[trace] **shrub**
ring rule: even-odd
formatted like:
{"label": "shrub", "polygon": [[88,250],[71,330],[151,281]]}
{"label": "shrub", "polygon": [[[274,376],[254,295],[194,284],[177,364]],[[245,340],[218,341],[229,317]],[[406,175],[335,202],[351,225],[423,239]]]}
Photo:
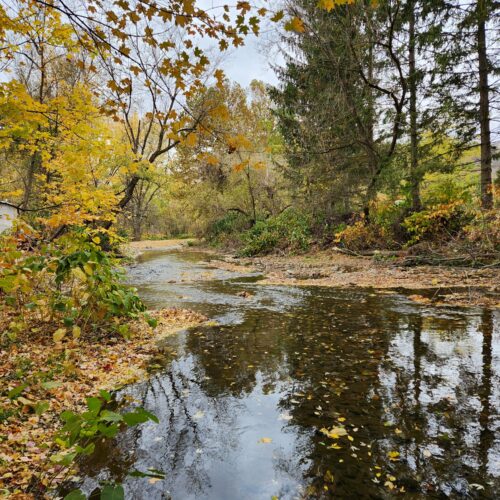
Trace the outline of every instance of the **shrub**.
{"label": "shrub", "polygon": [[498,255],[500,251],[500,212],[498,209],[487,212],[480,212],[464,229],[464,233],[466,242],[478,251]]}
{"label": "shrub", "polygon": [[455,201],[450,203],[436,205],[422,211],[414,213],[409,216],[404,220],[403,225],[410,237],[407,245],[411,245],[424,240],[430,241],[434,241],[438,239],[448,239],[458,233],[467,224],[473,219],[473,214],[465,209],[462,201]]}
{"label": "shrub", "polygon": [[247,229],[249,224],[248,218],[242,214],[235,211],[229,211],[224,216],[212,223],[209,227],[206,235],[208,240],[209,241],[214,244],[224,244],[233,239],[238,239],[238,235],[243,231]]}
{"label": "shrub", "polygon": [[133,289],[124,285],[122,281],[123,275],[116,266],[115,260],[107,253],[102,250],[98,236],[91,239],[83,233],[71,233],[56,242],[33,248],[32,242],[36,235],[29,226],[24,226],[11,235],[3,236],[0,242],[2,253],[0,261],[0,292],[4,295],[3,302],[10,317],[16,318],[9,327],[10,334],[25,330],[25,324],[27,320],[50,324],[56,340],[60,339],[71,329],[74,336],[78,336],[87,330],[113,328],[122,335],[128,335],[128,325],[121,320],[135,318],[146,309]]}
{"label": "shrub", "polygon": [[249,230],[242,235],[242,240],[245,246],[240,253],[244,256],[251,256],[259,254],[266,254],[278,249],[294,252],[306,251],[309,248],[311,235],[310,230],[310,224],[308,218],[296,210],[289,209],[276,216],[258,222]]}
{"label": "shrub", "polygon": [[392,244],[392,241],[386,229],[376,224],[367,224],[364,220],[360,220],[346,227],[335,234],[335,242],[340,244],[349,250],[356,251],[379,248],[386,248]]}

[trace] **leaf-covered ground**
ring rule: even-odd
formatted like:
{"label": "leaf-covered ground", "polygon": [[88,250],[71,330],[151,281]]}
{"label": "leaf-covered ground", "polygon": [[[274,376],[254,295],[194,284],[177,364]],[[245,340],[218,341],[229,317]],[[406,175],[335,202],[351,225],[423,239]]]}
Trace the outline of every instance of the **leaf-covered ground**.
{"label": "leaf-covered ground", "polygon": [[[154,330],[141,320],[132,325],[133,337],[128,341],[115,337],[65,339],[55,343],[52,334],[35,327],[0,352],[0,374],[2,385],[0,400],[0,496],[5,495],[11,498],[33,498],[43,496],[44,488],[56,485],[68,475],[68,470],[51,462],[49,458],[59,450],[53,436],[61,426],[59,415],[63,410],[82,411],[85,407],[85,398],[96,394],[102,389],[110,391],[148,376],[147,369],[158,350],[158,340],[174,332],[204,322],[206,318],[191,311],[179,309],[165,309],[150,314],[158,320],[158,325]],[[3,318],[4,323],[9,319]]]}

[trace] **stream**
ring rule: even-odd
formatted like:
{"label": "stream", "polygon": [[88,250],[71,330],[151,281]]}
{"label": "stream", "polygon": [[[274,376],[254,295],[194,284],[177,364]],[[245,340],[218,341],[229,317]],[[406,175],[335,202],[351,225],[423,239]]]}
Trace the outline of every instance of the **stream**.
{"label": "stream", "polygon": [[[166,339],[150,380],[124,388],[116,397],[120,400],[137,402],[159,418],[160,424],[150,422],[123,432],[114,440],[99,445],[86,467],[81,489],[88,493],[97,490],[100,481],[123,483],[127,499],[212,500],[334,498],[500,498],[500,310],[436,307],[414,303],[401,293],[367,290],[259,285],[259,276],[219,270],[210,265],[211,255],[187,250],[147,252],[129,271],[129,279],[149,307],[183,307],[203,313],[214,321]],[[165,478],[130,477],[130,471],[160,470]]]}

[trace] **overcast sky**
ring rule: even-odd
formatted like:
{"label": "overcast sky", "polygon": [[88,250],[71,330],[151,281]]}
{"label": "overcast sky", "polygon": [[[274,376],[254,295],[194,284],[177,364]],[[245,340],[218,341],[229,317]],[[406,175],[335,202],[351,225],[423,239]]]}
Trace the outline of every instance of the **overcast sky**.
{"label": "overcast sky", "polygon": [[[249,35],[243,38],[245,45],[237,48],[230,49],[227,53],[219,54],[223,59],[220,65],[230,80],[238,82],[243,86],[247,87],[254,78],[269,84],[277,84],[278,80],[270,65],[274,63],[276,58],[276,45],[272,41],[276,34],[277,25],[262,20],[260,36]],[[221,0],[197,0],[196,5],[219,17],[223,12],[220,6],[226,3]],[[269,8],[269,2],[261,2],[261,0],[253,0],[252,5],[257,8],[261,6]],[[207,47],[214,47],[213,40],[207,40]],[[274,8],[281,4],[280,0],[274,0]],[[234,16],[238,13],[234,7],[230,10]],[[205,45],[202,41],[201,46]]]}
{"label": "overcast sky", "polygon": [[229,54],[225,55],[221,65],[229,79],[237,82],[246,87],[254,79],[261,80],[269,84],[275,85],[278,81],[274,72],[270,65],[274,63],[275,55],[266,50],[265,43],[260,39],[254,36],[250,36],[246,38],[245,45],[232,50]]}

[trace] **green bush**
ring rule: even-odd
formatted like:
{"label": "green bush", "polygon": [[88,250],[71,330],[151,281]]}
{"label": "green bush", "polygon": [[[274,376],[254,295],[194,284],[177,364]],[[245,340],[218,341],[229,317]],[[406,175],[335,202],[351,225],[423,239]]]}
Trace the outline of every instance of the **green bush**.
{"label": "green bush", "polygon": [[0,239],[0,292],[8,316],[16,318],[9,327],[10,337],[26,329],[26,321],[35,320],[40,323],[49,323],[55,330],[53,339],[58,340],[71,331],[74,337],[91,330],[115,330],[123,336],[128,336],[128,320],[136,318],[146,310],[135,290],[123,284],[123,275],[116,266],[116,260],[101,248],[101,238],[73,232],[54,242],[30,249],[29,242],[38,235],[27,226],[23,226],[17,231]]}
{"label": "green bush", "polygon": [[278,249],[287,250],[292,252],[305,251],[309,248],[311,238],[310,223],[308,218],[304,215],[294,210],[290,209],[283,212],[279,215],[262,221],[258,221],[253,227],[242,235],[242,239],[244,246],[240,253],[244,256],[251,256],[259,254],[266,254]]}
{"label": "green bush", "polygon": [[212,223],[209,227],[206,235],[208,240],[209,241],[214,244],[223,244],[229,242],[227,241],[233,239],[247,229],[249,225],[249,219],[240,213],[235,211],[229,211],[224,216]]}

